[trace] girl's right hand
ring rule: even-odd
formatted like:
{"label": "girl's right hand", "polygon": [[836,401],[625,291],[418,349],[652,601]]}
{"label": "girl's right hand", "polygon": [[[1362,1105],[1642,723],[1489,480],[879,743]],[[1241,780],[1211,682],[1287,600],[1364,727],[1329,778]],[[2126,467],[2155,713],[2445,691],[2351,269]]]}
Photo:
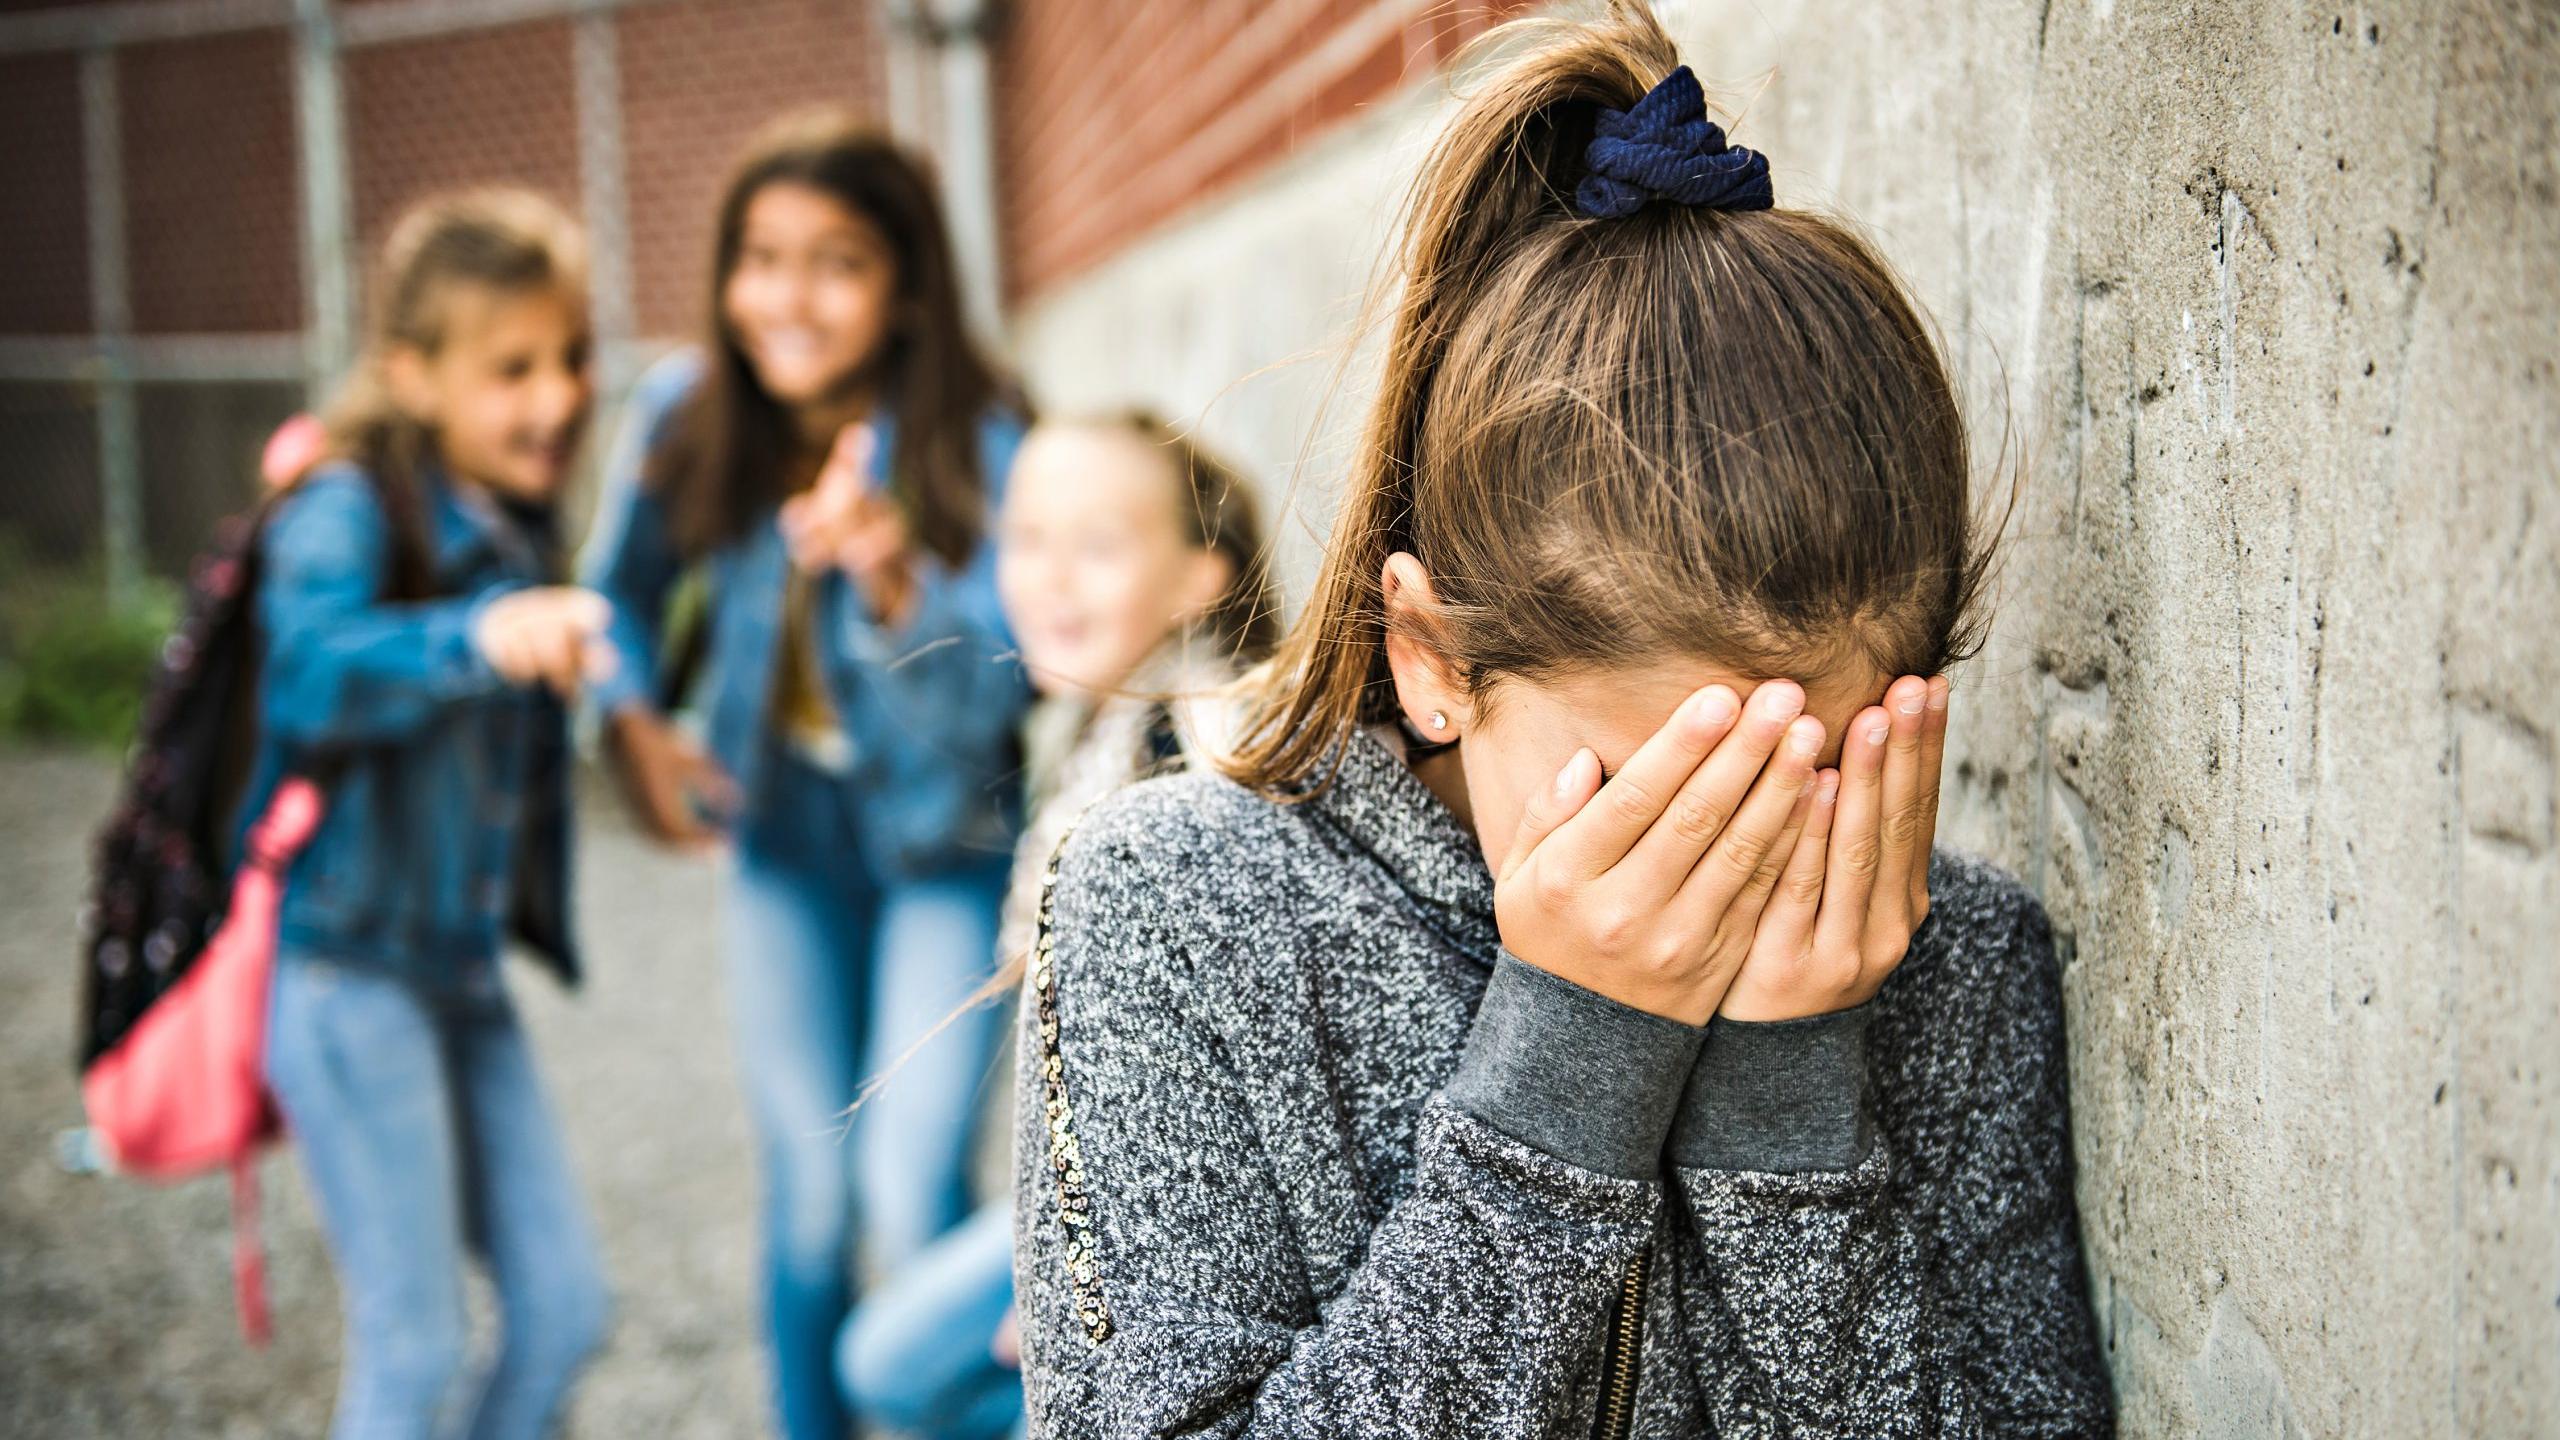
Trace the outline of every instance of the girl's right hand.
{"label": "girl's right hand", "polygon": [[612,649],[604,640],[611,613],[609,602],[593,591],[573,586],[542,586],[516,590],[494,598],[478,610],[469,633],[473,645],[502,679],[513,685],[545,684],[563,698],[573,697],[584,681],[609,676],[616,662]]}
{"label": "girl's right hand", "polygon": [[1522,960],[1623,1004],[1692,1025],[1707,1023],[1750,950],[1761,911],[1805,818],[1824,726],[1803,712],[1804,692],[1790,681],[1758,685],[1746,713],[1729,687],[1712,685],[1688,698],[1604,786],[1594,752],[1582,748],[1528,806],[1510,853],[1497,873],[1495,908],[1503,945]]}
{"label": "girl's right hand", "polygon": [[783,502],[777,520],[788,554],[797,568],[812,574],[835,568],[852,577],[874,619],[887,626],[902,623],[915,590],[912,536],[897,503],[873,490],[870,480],[877,437],[871,424],[857,422],[842,429],[812,488]]}
{"label": "girl's right hand", "polygon": [[1864,709],[1850,721],[1834,795],[1818,797],[1762,917],[1751,955],[1725,993],[1718,1014],[1740,1021],[1778,1021],[1848,1009],[1871,998],[1903,959],[1929,911],[1928,878],[1948,717],[1949,691],[1945,677],[1895,680],[1880,705]]}
{"label": "girl's right hand", "polygon": [[720,831],[706,819],[705,810],[721,816],[735,812],[735,785],[725,771],[685,733],[655,713],[634,706],[615,713],[608,725],[609,747],[626,794],[653,838],[686,851],[708,849],[718,842]]}

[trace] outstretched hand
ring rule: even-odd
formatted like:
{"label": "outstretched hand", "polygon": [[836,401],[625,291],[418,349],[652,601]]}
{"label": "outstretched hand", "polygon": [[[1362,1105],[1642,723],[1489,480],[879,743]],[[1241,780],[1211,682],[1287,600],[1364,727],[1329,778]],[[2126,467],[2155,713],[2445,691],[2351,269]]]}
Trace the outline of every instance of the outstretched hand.
{"label": "outstretched hand", "polygon": [[611,616],[611,606],[598,593],[575,586],[536,586],[501,594],[478,608],[470,628],[470,642],[501,679],[516,686],[544,685],[563,699],[574,698],[586,681],[607,679],[616,668],[616,655],[604,638]]}
{"label": "outstretched hand", "polygon": [[717,846],[722,833],[714,819],[734,815],[740,806],[737,788],[723,768],[677,727],[645,707],[634,706],[615,713],[607,727],[608,751],[627,798],[652,838],[683,851],[707,851]]}

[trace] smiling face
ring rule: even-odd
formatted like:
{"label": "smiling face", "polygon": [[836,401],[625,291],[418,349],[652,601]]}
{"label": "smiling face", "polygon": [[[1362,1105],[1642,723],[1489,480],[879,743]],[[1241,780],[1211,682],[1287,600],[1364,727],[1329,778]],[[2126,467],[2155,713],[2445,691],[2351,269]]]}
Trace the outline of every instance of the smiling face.
{"label": "smiling face", "polygon": [[430,351],[408,346],[393,347],[386,358],[392,385],[402,407],[434,430],[441,459],[453,476],[525,501],[549,503],[567,480],[591,410],[590,335],[583,300],[560,287],[517,291],[459,282],[444,303],[443,341]]}
{"label": "smiling face", "polygon": [[895,252],[879,226],[815,187],[780,180],[762,186],[745,205],[732,264],[720,287],[722,322],[763,387],[787,408],[800,410],[828,406],[862,383],[885,351],[893,330],[898,280]]}
{"label": "smiling face", "polygon": [[1157,646],[1215,603],[1231,577],[1226,558],[1199,543],[1179,508],[1187,488],[1164,453],[1132,432],[1115,426],[1048,423],[1027,437],[1013,466],[999,526],[998,590],[1029,671],[1050,693],[1088,693],[1120,686]]}

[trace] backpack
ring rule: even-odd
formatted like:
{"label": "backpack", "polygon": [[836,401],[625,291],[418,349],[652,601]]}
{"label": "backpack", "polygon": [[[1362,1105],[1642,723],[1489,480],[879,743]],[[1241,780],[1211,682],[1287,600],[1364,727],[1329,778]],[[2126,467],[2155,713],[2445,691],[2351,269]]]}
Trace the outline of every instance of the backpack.
{"label": "backpack", "polygon": [[236,820],[255,750],[261,639],[256,612],[265,506],[224,522],[192,574],[183,620],[163,645],[118,799],[95,844],[93,897],[84,912],[78,1055],[83,1103],[93,1134],[117,1170],[168,1182],[227,1167],[233,1187],[235,1293],[243,1332],[262,1345],[271,1331],[257,1228],[256,1158],[281,1132],[280,1116],[264,1083],[265,1029],[283,874],[320,821],[321,778],[294,776],[277,787],[262,817],[246,831],[246,864],[232,854]]}
{"label": "backpack", "polygon": [[96,841],[92,898],[82,916],[84,967],[77,1062],[83,1073],[113,1048],[190,970],[226,912],[232,830],[253,757],[260,643],[255,616],[262,511],[224,520],[209,551],[193,568],[181,623],[162,645],[117,799]]}

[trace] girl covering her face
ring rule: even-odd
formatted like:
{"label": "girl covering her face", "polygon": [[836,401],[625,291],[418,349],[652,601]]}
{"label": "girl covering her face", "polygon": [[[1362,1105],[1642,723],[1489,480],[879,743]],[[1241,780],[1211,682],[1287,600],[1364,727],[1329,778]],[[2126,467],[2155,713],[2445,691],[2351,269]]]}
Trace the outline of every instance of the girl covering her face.
{"label": "girl covering her face", "polygon": [[1961,410],[1927,329],[1879,258],[1839,223],[1774,206],[1766,160],[1729,142],[1652,17],[1626,2],[1599,25],[1524,22],[1530,46],[1461,107],[1417,182],[1381,387],[1313,598],[1250,694],[1243,735],[1223,770],[1140,784],[1096,806],[1061,849],[1026,980],[1017,1179],[1026,1385],[1035,1435],[2095,1435],[2112,1425],[2073,1211],[2058,974],[2042,912],[2012,877],[1932,845],[1950,666],[1970,647],[1987,548],[1974,527]]}

